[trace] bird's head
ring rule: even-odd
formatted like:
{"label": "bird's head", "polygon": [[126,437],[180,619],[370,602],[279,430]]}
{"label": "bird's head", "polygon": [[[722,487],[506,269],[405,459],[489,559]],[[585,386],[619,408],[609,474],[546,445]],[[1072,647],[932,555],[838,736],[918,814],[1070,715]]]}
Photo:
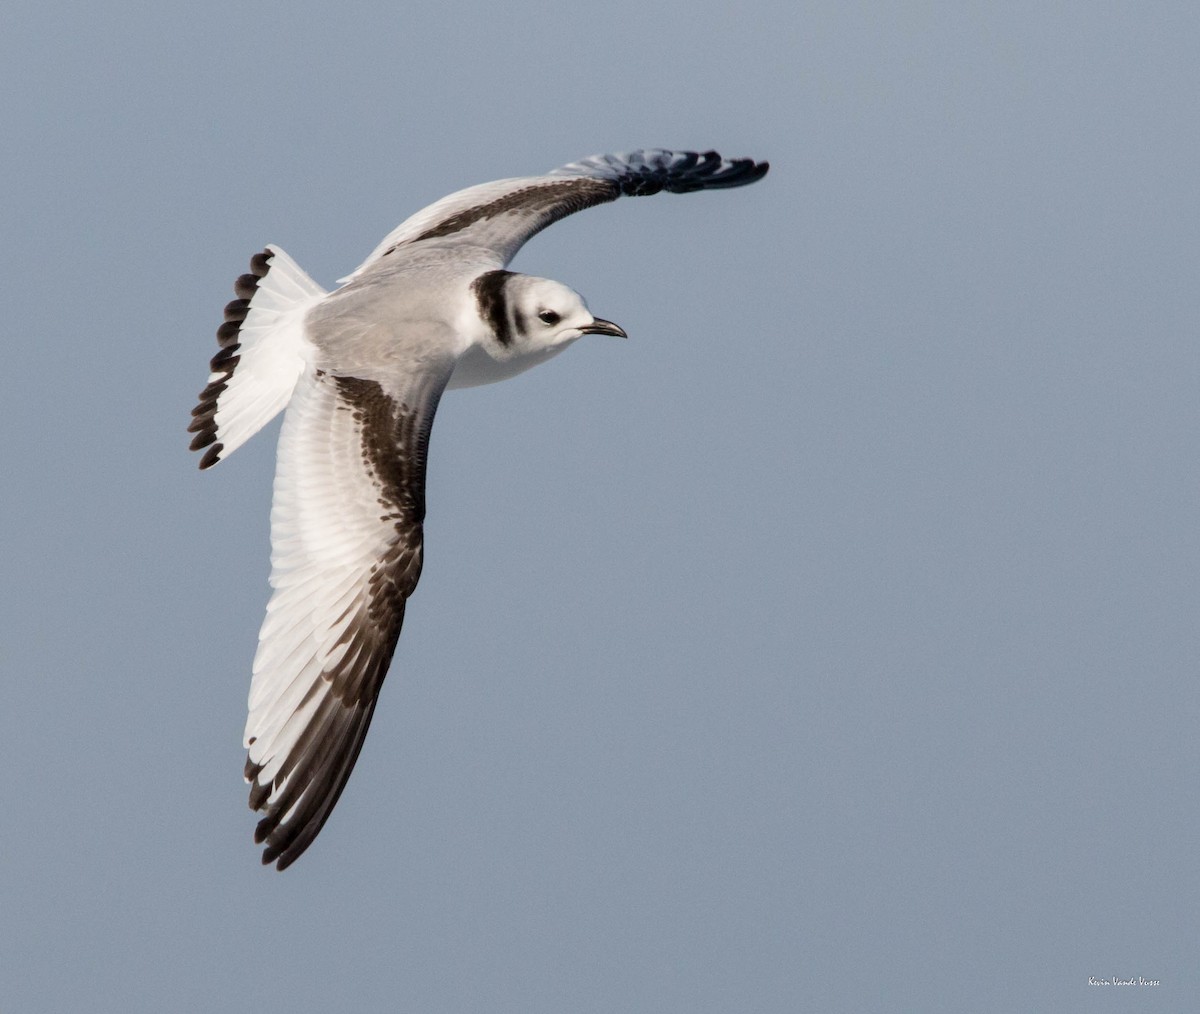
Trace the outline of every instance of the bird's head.
{"label": "bird's head", "polygon": [[625,331],[612,322],[595,317],[588,309],[582,297],[572,289],[553,280],[503,271],[491,271],[477,278],[473,284],[479,316],[486,329],[485,349],[497,359],[541,353],[555,353],[586,334],[599,334],[627,338]]}

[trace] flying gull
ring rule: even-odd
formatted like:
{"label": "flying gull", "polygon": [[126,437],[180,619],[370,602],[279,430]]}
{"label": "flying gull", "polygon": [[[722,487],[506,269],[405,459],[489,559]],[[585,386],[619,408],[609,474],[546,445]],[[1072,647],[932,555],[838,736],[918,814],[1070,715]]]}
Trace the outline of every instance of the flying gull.
{"label": "flying gull", "polygon": [[244,743],[250,807],[263,813],[254,840],[264,845],[263,862],[284,870],[309,847],[329,816],[359,755],[421,569],[427,447],[433,418],[443,390],[501,381],[546,361],[586,334],[626,337],[620,326],[592,315],[579,294],[557,282],[505,270],[525,241],[564,216],[620,197],[739,187],[764,177],[768,162],[653,149],[585,158],[540,176],[506,179],[468,188],[441,199],[400,224],[332,293],[321,288],[279,247],[271,245],[252,257],[216,334],[220,346],[189,428],[203,470],[222,460],[286,407],[278,448],[271,518],[271,588],[254,662]]}

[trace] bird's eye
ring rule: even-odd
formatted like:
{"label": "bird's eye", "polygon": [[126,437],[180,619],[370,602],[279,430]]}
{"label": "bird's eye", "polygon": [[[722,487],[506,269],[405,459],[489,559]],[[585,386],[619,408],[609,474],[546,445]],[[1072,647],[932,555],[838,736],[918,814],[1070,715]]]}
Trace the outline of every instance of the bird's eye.
{"label": "bird's eye", "polygon": [[548,325],[552,325],[556,324],[561,320],[561,316],[556,312],[552,310],[544,310],[538,313],[539,319]]}

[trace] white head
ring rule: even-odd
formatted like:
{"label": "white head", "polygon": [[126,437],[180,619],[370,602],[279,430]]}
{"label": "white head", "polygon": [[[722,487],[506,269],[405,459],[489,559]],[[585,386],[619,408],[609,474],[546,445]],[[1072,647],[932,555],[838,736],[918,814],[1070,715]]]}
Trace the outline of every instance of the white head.
{"label": "white head", "polygon": [[497,270],[480,275],[472,284],[480,319],[486,331],[483,346],[490,355],[501,360],[539,354],[548,358],[585,334],[602,334],[627,338],[622,328],[611,322],[594,317],[579,294],[561,283],[552,280]]}

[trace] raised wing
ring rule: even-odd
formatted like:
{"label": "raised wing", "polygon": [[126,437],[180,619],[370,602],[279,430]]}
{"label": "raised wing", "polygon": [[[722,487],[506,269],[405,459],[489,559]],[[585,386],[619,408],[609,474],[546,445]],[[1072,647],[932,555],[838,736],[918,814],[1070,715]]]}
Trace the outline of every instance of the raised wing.
{"label": "raised wing", "polygon": [[399,636],[406,603],[421,574],[426,458],[430,427],[449,369],[424,377],[402,389],[379,381],[336,375],[309,368],[298,382],[281,431],[272,512],[272,594],[254,663],[245,738],[250,808],[264,812],[254,837],[266,846],[262,861],[285,869],[310,845],[328,817],[355,765]]}
{"label": "raised wing", "polygon": [[353,277],[407,245],[436,241],[490,250],[498,267],[505,266],[527,240],[554,222],[579,210],[616,199],[620,195],[643,196],[665,191],[676,193],[742,186],[763,178],[770,164],[749,159],[725,159],[716,152],[696,153],[649,149],[620,154],[592,156],[554,170],[543,176],[514,178],[478,185],[447,196],[411,217],[390,233],[349,278]]}

